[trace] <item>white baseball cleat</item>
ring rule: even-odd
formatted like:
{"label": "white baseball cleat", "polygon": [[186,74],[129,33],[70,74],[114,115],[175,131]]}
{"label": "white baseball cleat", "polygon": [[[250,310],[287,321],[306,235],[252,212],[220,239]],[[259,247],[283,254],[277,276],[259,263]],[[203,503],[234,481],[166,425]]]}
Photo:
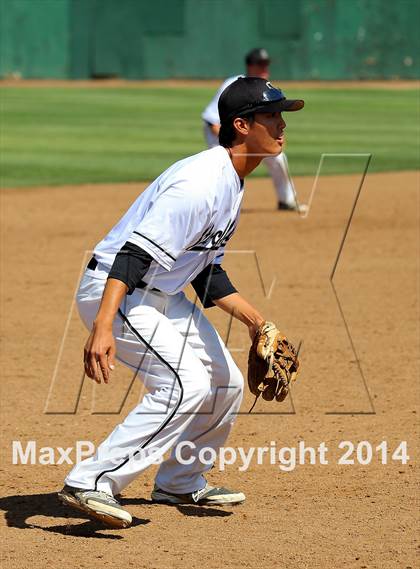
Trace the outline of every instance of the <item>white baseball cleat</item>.
{"label": "white baseball cleat", "polygon": [[65,485],[63,489],[58,494],[59,500],[64,504],[80,510],[90,517],[101,521],[108,526],[115,528],[124,528],[129,527],[132,521],[132,517],[119,503],[113,496],[102,491],[77,488]]}
{"label": "white baseball cleat", "polygon": [[309,210],[307,204],[303,204],[293,203],[291,204],[283,202],[279,201],[281,202],[278,202],[278,210],[287,211],[294,211],[300,213],[305,213]]}
{"label": "white baseball cleat", "polygon": [[242,504],[246,498],[244,493],[231,490],[221,487],[213,487],[208,484],[203,488],[192,493],[180,494],[167,492],[155,486],[152,492],[151,497],[153,502],[165,504],[190,504],[210,506],[215,505],[233,505]]}

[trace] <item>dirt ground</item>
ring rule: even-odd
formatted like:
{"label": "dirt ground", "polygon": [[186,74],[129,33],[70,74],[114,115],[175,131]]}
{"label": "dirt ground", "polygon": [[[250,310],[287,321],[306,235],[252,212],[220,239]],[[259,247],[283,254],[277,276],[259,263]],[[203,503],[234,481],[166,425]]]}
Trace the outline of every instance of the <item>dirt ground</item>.
{"label": "dirt ground", "polygon": [[[107,232],[144,186],[139,184],[6,190],[2,192],[2,475],[2,569],[127,567],[151,569],[172,568],[299,568],[415,569],[418,544],[416,473],[419,404],[418,371],[418,231],[419,225],[418,172],[367,175],[331,285],[330,278],[360,180],[358,176],[320,178],[308,216],[276,211],[270,180],[255,179],[247,183],[243,212],[238,230],[230,242],[225,265],[238,289],[297,342],[301,341],[301,373],[290,398],[281,405],[258,402],[254,414],[246,414],[254,398],[246,392],[241,413],[227,445],[234,447],[296,447],[300,441],[314,448],[326,443],[328,464],[310,464],[308,460],[287,471],[265,459],[260,465],[253,459],[248,470],[239,471],[240,463],[211,471],[208,481],[245,491],[248,501],[235,508],[174,507],[151,505],[150,496],[156,466],[151,468],[124,491],[122,500],[135,519],[131,529],[109,530],[59,505],[55,495],[71,465],[13,464],[12,441],[36,441],[37,447],[74,447],[78,440],[100,442],[137,401],[141,382],[137,382],[118,415],[121,394],[131,379],[119,364],[111,385],[96,388],[85,380],[76,412],[75,407],[82,372],[81,353],[86,334],[72,308],[72,298],[88,250]],[[337,464],[344,451],[338,447],[341,441],[368,441],[374,450],[370,463],[356,464]],[[243,325],[234,323],[227,344],[245,374],[248,342]],[[223,336],[227,334],[229,320],[215,308],[206,311]],[[294,179],[301,201],[307,200],[314,182],[310,177]],[[405,463],[391,456],[402,440],[407,442],[409,459]],[[385,440],[388,447],[386,465],[375,447]],[[362,444],[360,458],[365,461]]]}

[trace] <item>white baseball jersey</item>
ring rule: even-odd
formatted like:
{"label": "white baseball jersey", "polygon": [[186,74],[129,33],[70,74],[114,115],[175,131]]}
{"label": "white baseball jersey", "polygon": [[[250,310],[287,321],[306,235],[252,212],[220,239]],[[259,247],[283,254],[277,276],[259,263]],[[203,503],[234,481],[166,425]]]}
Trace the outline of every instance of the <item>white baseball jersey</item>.
{"label": "white baseball jersey", "polygon": [[203,120],[211,124],[219,124],[220,122],[219,114],[218,109],[218,103],[220,96],[225,89],[238,78],[244,75],[237,75],[228,78],[224,81],[217,91],[214,96],[201,115]]}
{"label": "white baseball jersey", "polygon": [[237,226],[243,194],[243,183],[233,166],[227,150],[220,146],[183,159],[177,162],[160,175],[136,200],[125,214],[109,233],[94,249],[94,255],[99,264],[97,274],[106,277],[113,264],[116,255],[127,241],[133,243],[151,255],[154,259],[142,281],[168,294],[175,294],[183,289],[209,264],[221,262],[226,244]]}

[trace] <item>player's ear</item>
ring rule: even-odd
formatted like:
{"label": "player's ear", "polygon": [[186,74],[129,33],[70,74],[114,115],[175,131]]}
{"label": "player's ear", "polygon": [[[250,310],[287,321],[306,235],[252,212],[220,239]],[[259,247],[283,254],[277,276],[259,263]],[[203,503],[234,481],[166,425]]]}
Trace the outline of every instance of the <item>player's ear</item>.
{"label": "player's ear", "polygon": [[233,122],[234,127],[237,132],[243,135],[247,135],[249,132],[249,128],[250,124],[248,120],[246,118],[242,117],[236,117]]}

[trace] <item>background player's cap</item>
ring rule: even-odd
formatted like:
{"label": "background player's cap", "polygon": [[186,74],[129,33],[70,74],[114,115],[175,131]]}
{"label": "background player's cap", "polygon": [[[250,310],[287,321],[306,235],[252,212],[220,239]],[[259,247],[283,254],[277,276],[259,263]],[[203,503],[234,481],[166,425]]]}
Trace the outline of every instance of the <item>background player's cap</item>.
{"label": "background player's cap", "polygon": [[263,48],[256,48],[248,52],[245,57],[245,61],[246,65],[263,64],[270,64],[270,58],[268,52]]}
{"label": "background player's cap", "polygon": [[303,108],[304,104],[304,100],[287,99],[284,93],[279,89],[274,88],[271,83],[264,79],[256,77],[240,77],[226,88],[222,93],[219,99],[218,107],[220,120],[222,124],[236,117],[245,115],[256,112],[264,112],[269,113],[274,112],[293,111],[297,111]]}

